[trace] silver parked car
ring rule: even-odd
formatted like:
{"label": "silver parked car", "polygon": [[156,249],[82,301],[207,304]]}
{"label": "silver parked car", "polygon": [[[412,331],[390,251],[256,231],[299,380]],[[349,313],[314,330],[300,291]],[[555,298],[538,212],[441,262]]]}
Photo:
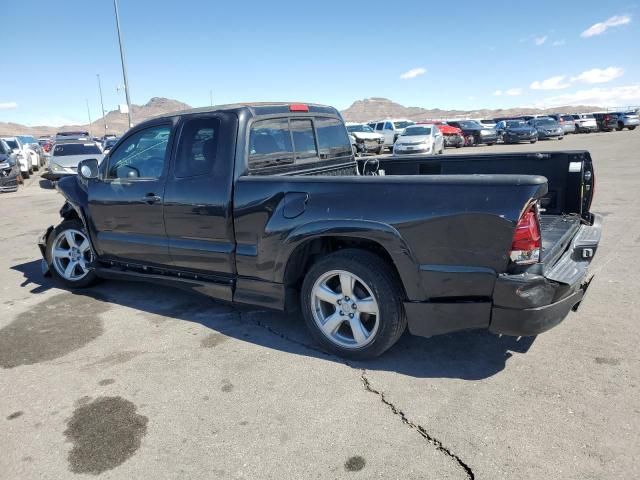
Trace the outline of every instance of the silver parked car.
{"label": "silver parked car", "polygon": [[640,120],[637,112],[633,111],[626,112],[613,112],[609,114],[614,117],[617,122],[616,130],[620,131],[627,127],[629,130],[633,130],[640,124]]}
{"label": "silver parked car", "polygon": [[64,140],[62,141],[56,141],[52,149],[47,171],[41,176],[52,181],[56,181],[65,176],[73,175],[77,175],[77,167],[79,162],[86,159],[97,159],[99,164],[105,156],[100,146],[95,141],[77,140]]}
{"label": "silver parked car", "polygon": [[415,154],[419,153],[436,155],[444,153],[444,138],[438,127],[433,124],[419,124],[406,127],[402,135],[398,137],[393,147],[393,151],[394,155],[403,154]]}

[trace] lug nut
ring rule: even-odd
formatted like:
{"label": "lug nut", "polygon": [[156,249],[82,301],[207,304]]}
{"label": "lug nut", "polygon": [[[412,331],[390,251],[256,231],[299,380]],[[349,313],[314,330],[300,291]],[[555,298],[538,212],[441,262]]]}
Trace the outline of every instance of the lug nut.
{"label": "lug nut", "polygon": [[345,312],[341,311],[340,310],[339,315],[343,316],[345,314],[343,313]]}
{"label": "lug nut", "polygon": [[354,318],[354,314],[352,313],[350,313],[349,316],[350,318]]}
{"label": "lug nut", "polygon": [[342,301],[341,299],[338,299],[337,302],[338,305],[341,305]]}
{"label": "lug nut", "polygon": [[348,301],[351,299],[347,296],[345,296],[345,300]]}
{"label": "lug nut", "polygon": [[354,310],[357,309],[357,305],[358,304],[354,303],[353,302],[352,307]]}

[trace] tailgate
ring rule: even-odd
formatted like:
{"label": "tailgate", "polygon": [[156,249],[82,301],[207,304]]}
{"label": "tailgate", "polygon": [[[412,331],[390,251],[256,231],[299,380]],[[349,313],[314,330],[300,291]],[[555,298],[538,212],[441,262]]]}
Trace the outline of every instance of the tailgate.
{"label": "tailgate", "polygon": [[576,286],[583,281],[587,274],[587,270],[596,252],[601,237],[602,223],[602,216],[598,215],[594,215],[593,225],[588,225],[584,224],[580,225],[575,235],[572,239],[568,247],[555,263],[545,264],[544,276],[549,280],[573,286]]}

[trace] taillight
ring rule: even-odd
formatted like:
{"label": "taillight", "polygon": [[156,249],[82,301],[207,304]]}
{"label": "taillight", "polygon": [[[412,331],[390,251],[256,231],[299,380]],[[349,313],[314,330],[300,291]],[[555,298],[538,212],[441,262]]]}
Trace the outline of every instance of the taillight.
{"label": "taillight", "polygon": [[49,152],[51,149],[51,144],[49,143],[45,143],[43,146],[43,148],[45,152]]}
{"label": "taillight", "polygon": [[511,261],[520,265],[533,264],[540,261],[541,238],[540,229],[535,203],[523,213],[518,222],[513,237],[510,255]]}

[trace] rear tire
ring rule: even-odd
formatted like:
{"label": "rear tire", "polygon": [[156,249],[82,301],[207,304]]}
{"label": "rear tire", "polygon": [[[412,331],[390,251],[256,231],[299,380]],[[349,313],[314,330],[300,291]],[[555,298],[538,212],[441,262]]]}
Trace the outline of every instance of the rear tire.
{"label": "rear tire", "polygon": [[88,236],[80,219],[72,219],[64,221],[53,230],[49,236],[46,249],[46,261],[53,276],[65,286],[72,289],[89,287],[97,282],[98,278],[93,270],[88,269],[87,263],[94,259]]}
{"label": "rear tire", "polygon": [[367,251],[356,249],[346,249],[325,256],[313,265],[304,278],[301,295],[301,302],[305,322],[315,340],[325,349],[342,357],[363,360],[377,357],[396,343],[406,328],[407,322],[402,301],[403,296],[400,281],[390,265],[378,256]]}
{"label": "rear tire", "polygon": [[629,126],[628,128],[629,130],[633,130],[637,127],[635,126]]}
{"label": "rear tire", "polygon": [[30,172],[28,169],[26,172],[22,172],[22,175],[23,179],[29,179],[30,177]]}
{"label": "rear tire", "polygon": [[624,129],[624,125],[623,122],[618,122],[618,125],[616,129],[618,131],[622,131]]}

